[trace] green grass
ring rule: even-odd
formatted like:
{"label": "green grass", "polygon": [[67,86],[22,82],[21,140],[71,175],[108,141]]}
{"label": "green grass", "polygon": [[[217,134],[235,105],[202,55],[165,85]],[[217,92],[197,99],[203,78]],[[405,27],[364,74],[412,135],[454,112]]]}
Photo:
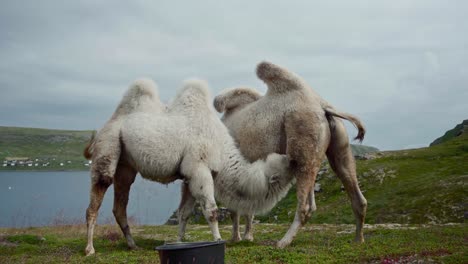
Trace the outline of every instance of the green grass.
{"label": "green grass", "polygon": [[[255,242],[226,243],[226,263],[380,263],[384,260],[410,260],[427,262],[431,260],[437,263],[466,263],[468,259],[466,250],[468,229],[466,224],[443,226],[436,225],[426,226],[404,226],[397,229],[391,229],[383,226],[377,227],[368,226],[365,230],[366,242],[362,244],[352,243],[354,226],[342,225],[308,225],[303,228],[290,246],[284,249],[279,249],[274,246],[275,242],[280,239],[287,229],[287,225],[259,224],[255,226]],[[153,248],[176,239],[177,226],[141,226],[132,228],[136,242],[140,249],[135,251],[129,251],[119,229],[115,226],[97,226],[95,241],[96,256],[84,257],[84,250],[86,243],[86,233],[85,226],[65,226],[22,229],[0,229],[0,263],[159,263],[158,255]],[[187,230],[188,241],[204,241],[212,239],[208,226],[190,225]],[[222,238],[230,238],[230,226],[220,226]]]}
{"label": "green grass", "polygon": [[[0,163],[7,157],[27,157],[32,160],[39,159],[40,166],[36,167],[19,166],[13,167],[0,167],[0,171],[3,170],[87,170],[87,167],[83,165],[86,161],[82,155],[84,147],[90,138],[92,131],[78,131],[56,130],[32,128],[6,127],[0,127]],[[48,161],[50,165],[46,167],[40,165]],[[60,163],[64,163],[66,166],[60,166]],[[71,160],[71,163],[66,162]]]}
{"label": "green grass", "polygon": [[[468,239],[465,215],[468,193],[466,186],[468,174],[468,133],[428,148],[377,153],[375,160],[357,160],[357,170],[361,188],[368,201],[368,207],[366,223],[374,224],[385,223],[401,223],[410,225],[395,229],[385,225],[365,226],[366,244],[352,244],[354,225],[354,219],[347,196],[340,188],[340,182],[329,168],[319,179],[323,191],[316,194],[318,210],[287,249],[276,249],[274,243],[283,236],[292,220],[296,206],[296,201],[294,188],[268,215],[255,217],[262,221],[276,224],[255,224],[255,242],[228,243],[226,250],[226,263],[380,263],[384,261],[398,261],[404,263],[468,263],[467,245]],[[84,226],[59,226],[53,227],[18,229],[0,229],[0,263],[158,263],[158,257],[153,247],[176,239],[177,226],[139,226],[132,229],[140,250],[128,251],[119,229],[114,226],[98,226],[95,238],[96,256],[84,257],[86,231]],[[188,229],[188,241],[211,240],[211,235],[206,225],[190,225]],[[91,132],[83,131],[70,137],[76,136],[76,152],[81,151]],[[22,153],[19,144],[14,155],[21,156],[34,153],[36,144],[28,151]],[[230,226],[221,226],[221,235],[226,239],[230,237]],[[34,130],[28,134],[32,142],[38,142],[32,134],[42,137],[41,131]],[[58,146],[41,146],[46,150],[53,156]],[[15,145],[9,140],[8,149],[13,151]],[[452,225],[437,225],[451,222],[460,223]],[[9,128],[12,135],[16,135],[15,128]],[[0,145],[0,152],[4,152],[4,145]]]}

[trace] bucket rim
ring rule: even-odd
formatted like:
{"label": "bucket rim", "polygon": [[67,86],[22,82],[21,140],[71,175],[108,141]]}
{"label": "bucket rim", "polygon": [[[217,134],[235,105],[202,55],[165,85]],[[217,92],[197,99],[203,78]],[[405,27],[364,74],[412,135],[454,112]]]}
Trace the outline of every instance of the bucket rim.
{"label": "bucket rim", "polygon": [[211,241],[191,242],[183,242],[169,243],[159,246],[156,247],[155,250],[162,251],[181,250],[185,249],[189,249],[205,247],[220,245],[223,245],[227,242],[224,240],[220,240],[218,241]]}

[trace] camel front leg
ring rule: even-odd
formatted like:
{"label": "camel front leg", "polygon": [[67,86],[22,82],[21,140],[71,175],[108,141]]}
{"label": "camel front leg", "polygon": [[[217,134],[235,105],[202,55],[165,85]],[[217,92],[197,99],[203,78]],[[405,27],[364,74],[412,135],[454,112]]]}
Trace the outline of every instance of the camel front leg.
{"label": "camel front leg", "polygon": [[184,175],[188,175],[187,179],[189,182],[189,187],[190,191],[195,198],[200,204],[202,208],[202,211],[210,227],[214,240],[222,240],[219,232],[218,225],[217,215],[218,211],[214,196],[214,185],[212,176],[210,170],[204,164],[199,164],[198,166],[194,166],[191,171],[189,168],[184,168],[184,172],[185,171],[191,172],[191,174],[185,172]]}
{"label": "camel front leg", "polygon": [[254,237],[253,236],[253,225],[254,215],[252,214],[248,214],[250,215],[245,215],[245,222],[246,220],[245,230],[244,234],[243,239],[249,241],[253,241]]}
{"label": "camel front leg", "polygon": [[233,242],[237,242],[242,240],[240,234],[239,226],[240,220],[240,216],[237,212],[233,211],[231,211],[232,229],[232,236],[231,241]]}
{"label": "camel front leg", "polygon": [[190,194],[189,186],[188,184],[184,182],[181,187],[181,200],[178,211],[178,218],[179,226],[178,241],[182,242],[185,238],[186,227],[188,220],[188,219],[192,213],[195,203],[195,199],[191,193]]}
{"label": "camel front leg", "polygon": [[137,247],[131,234],[129,224],[128,226],[127,212],[127,208],[130,189],[135,179],[137,172],[131,168],[126,166],[119,165],[116,171],[114,182],[114,200],[113,213],[117,222],[123,233],[127,241],[127,244],[130,249],[136,249]]}
{"label": "camel front leg", "polygon": [[324,118],[313,112],[299,112],[292,112],[285,116],[285,129],[287,140],[287,147],[286,151],[290,161],[290,169],[296,178],[297,200],[297,207],[294,220],[284,237],[278,242],[277,246],[283,248],[289,245],[292,241],[301,227],[306,223],[311,216],[315,202],[313,202],[315,196],[313,192],[316,176],[325,154],[326,148],[329,142],[329,131],[328,124]]}

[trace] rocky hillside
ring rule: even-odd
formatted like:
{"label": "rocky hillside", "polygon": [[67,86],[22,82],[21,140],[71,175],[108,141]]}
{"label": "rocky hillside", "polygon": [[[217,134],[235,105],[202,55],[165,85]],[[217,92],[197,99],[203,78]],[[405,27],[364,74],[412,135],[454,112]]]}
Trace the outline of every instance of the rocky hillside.
{"label": "rocky hillside", "polygon": [[356,156],[363,156],[367,154],[374,153],[379,151],[379,149],[374,147],[364,145],[356,144],[351,144],[352,151],[355,157]]}
{"label": "rocky hillside", "polygon": [[451,139],[459,136],[464,133],[468,133],[468,120],[463,120],[463,122],[457,125],[452,129],[447,131],[444,135],[438,138],[431,143],[430,146],[434,146],[435,145],[440,144],[447,141]]}

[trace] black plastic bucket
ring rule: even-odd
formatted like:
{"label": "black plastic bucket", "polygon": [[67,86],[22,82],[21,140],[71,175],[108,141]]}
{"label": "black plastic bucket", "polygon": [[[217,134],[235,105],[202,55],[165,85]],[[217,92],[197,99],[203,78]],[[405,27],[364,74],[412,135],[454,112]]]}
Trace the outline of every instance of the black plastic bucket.
{"label": "black plastic bucket", "polygon": [[203,242],[183,243],[179,243],[167,244],[154,248],[159,251],[159,256],[161,264],[183,264],[204,263],[213,264],[224,263],[225,247],[225,241],[217,241],[215,242]]}

